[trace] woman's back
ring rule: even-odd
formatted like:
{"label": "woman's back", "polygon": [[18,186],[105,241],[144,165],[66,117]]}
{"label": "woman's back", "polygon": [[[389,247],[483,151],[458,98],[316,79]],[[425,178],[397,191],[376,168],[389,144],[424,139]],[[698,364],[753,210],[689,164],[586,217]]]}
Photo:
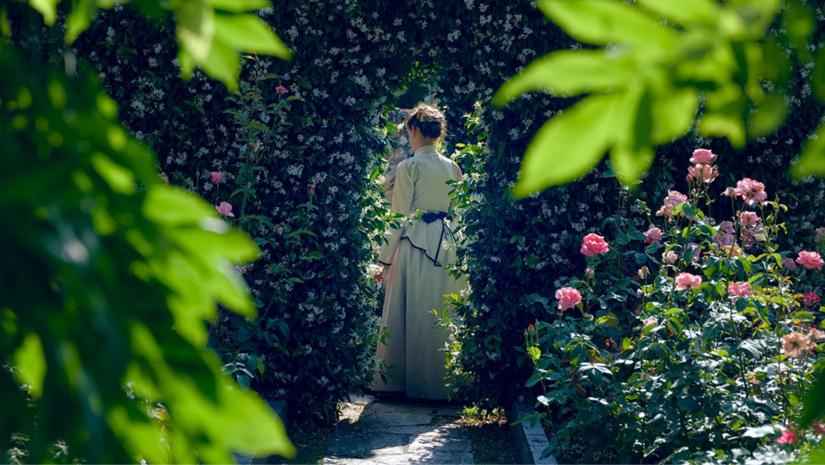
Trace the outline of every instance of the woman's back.
{"label": "woman's back", "polygon": [[458,180],[460,172],[455,162],[438,154],[432,145],[419,148],[413,157],[405,160],[399,164],[396,181],[397,185],[393,197],[393,210],[403,213],[410,213],[419,209],[423,211],[447,211],[450,205],[449,194],[451,186],[446,183],[450,180]]}

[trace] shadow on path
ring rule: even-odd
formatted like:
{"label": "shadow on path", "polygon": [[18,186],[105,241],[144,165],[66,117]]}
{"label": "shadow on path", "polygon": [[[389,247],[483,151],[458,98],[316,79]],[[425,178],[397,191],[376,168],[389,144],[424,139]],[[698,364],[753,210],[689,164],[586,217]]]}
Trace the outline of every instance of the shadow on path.
{"label": "shadow on path", "polygon": [[345,409],[340,422],[333,433],[323,463],[332,465],[341,464],[363,465],[372,464],[473,464],[471,442],[464,429],[458,422],[462,407],[449,405],[430,405],[422,402],[404,401],[380,401],[368,396],[355,398]]}

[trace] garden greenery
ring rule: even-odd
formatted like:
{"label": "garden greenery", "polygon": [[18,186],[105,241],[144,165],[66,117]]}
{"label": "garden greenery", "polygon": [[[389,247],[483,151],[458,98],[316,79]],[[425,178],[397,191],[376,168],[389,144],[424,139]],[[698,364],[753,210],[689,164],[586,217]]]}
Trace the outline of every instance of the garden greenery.
{"label": "garden greenery", "polygon": [[586,257],[587,268],[582,279],[574,278],[555,292],[556,302],[536,301],[556,318],[530,324],[525,332],[527,352],[537,367],[527,384],[540,386],[539,400],[547,427],[552,433],[551,450],[564,462],[616,463],[693,462],[733,463],[748,460],[784,464],[817,442],[825,429],[816,422],[812,429],[796,425],[803,394],[810,385],[819,344],[825,337],[819,294],[804,290],[806,274],[821,275],[824,262],[818,252],[781,253],[776,238],[785,231],[781,220],[788,207],[769,198],[764,184],[746,177],[725,191],[728,197],[717,200],[733,209],[719,221],[706,213],[717,199],[708,195],[708,188],[719,175],[715,153],[697,149],[691,159],[689,196],[671,190],[645,230],[618,216],[608,217],[603,224],[604,237],[593,232],[583,237],[580,253]]}
{"label": "garden greenery", "polygon": [[[172,462],[229,462],[233,452],[291,455],[294,451],[281,422],[258,395],[235,384],[221,370],[220,360],[207,347],[207,321],[215,319],[218,303],[249,317],[256,313],[247,289],[233,265],[256,259],[259,250],[249,237],[223,222],[211,206],[190,193],[161,182],[152,152],[120,126],[117,104],[103,93],[96,78],[83,63],[70,72],[45,62],[38,54],[20,53],[29,27],[42,21],[25,3],[0,3],[4,37],[0,41],[0,66],[5,72],[0,88],[0,138],[2,145],[0,184],[0,214],[8,219],[0,229],[4,249],[0,262],[0,351],[2,355],[0,437],[9,461]],[[258,20],[255,16],[215,13],[213,7],[240,13],[260,2],[170,2],[178,21],[182,60],[197,63],[223,79],[231,79],[233,71],[210,57],[222,37],[231,43],[231,55],[247,48],[242,40],[231,40]],[[95,2],[77,2],[66,19],[67,40],[73,40],[93,18]],[[55,23],[57,2],[31,2],[49,25]],[[283,54],[268,27],[264,41],[256,43],[254,50]],[[135,2],[155,14],[161,8],[154,2]],[[214,39],[192,35],[206,28],[215,34]]]}
{"label": "garden greenery", "polygon": [[[122,109],[118,117],[137,139],[152,147],[169,182],[205,197],[224,218],[248,232],[262,251],[258,260],[238,267],[251,288],[258,319],[223,311],[211,329],[211,343],[222,353],[225,369],[269,398],[287,398],[291,419],[334,419],[336,402],[371,383],[379,289],[370,277],[376,247],[387,222],[387,210],[380,200],[382,156],[389,135],[384,115],[395,107],[410,107],[429,93],[448,116],[447,153],[453,153],[467,175],[457,186],[454,203],[462,212],[462,254],[473,293],[455,297],[454,337],[448,355],[452,386],[467,399],[505,404],[521,393],[534,368],[521,331],[537,318],[549,319],[543,302],[580,272],[585,260],[577,255],[583,235],[601,229],[605,219],[620,214],[622,221],[643,228],[648,218],[635,199],[657,202],[673,187],[685,191],[686,157],[655,157],[641,187],[632,193],[618,186],[615,167],[604,163],[579,181],[515,201],[512,196],[523,152],[545,121],[574,103],[570,98],[528,92],[505,107],[491,106],[494,91],[538,56],[553,51],[583,48],[548,20],[532,1],[465,0],[461,2],[411,1],[400,5],[377,0],[308,0],[263,8],[256,14],[279,31],[294,52],[289,63],[257,55],[244,56],[237,94],[232,96],[197,69],[187,83],[176,79],[184,65],[176,50],[176,26],[169,21],[148,21],[131,6],[117,5],[106,11],[69,48],[50,39],[46,30],[20,36],[18,44],[54,57],[78,56],[91,62],[106,88]],[[821,181],[797,181],[782,175],[816,125],[822,111],[803,84],[807,68],[796,68],[789,78],[787,120],[778,132],[753,140],[743,154],[718,160],[720,177],[710,194],[746,175],[767,181],[773,195],[791,208],[784,224],[794,234],[778,238],[785,255],[810,247],[816,227],[823,224]],[[687,139],[659,147],[659,154],[681,154],[696,144],[729,153],[726,140],[703,138],[689,130]],[[820,49],[821,31],[816,27],[811,37],[813,55]],[[816,18],[823,14],[821,7],[808,3]]]}
{"label": "garden greenery", "polygon": [[[562,97],[589,94],[566,111],[550,119],[537,133],[526,150],[518,183],[513,192],[520,198],[544,188],[574,181],[594,168],[609,150],[611,165],[622,184],[636,185],[653,161],[655,148],[689,133],[698,115],[698,134],[725,138],[736,148],[742,149],[748,141],[770,134],[780,127],[788,112],[787,96],[791,83],[791,65],[803,70],[809,76],[805,85],[813,87],[818,98],[825,102],[825,52],[814,56],[810,41],[817,21],[813,7],[800,0],[734,0],[719,3],[712,0],[681,1],[643,0],[631,4],[618,0],[538,0],[538,6],[551,19],[581,43],[605,48],[556,51],[535,61],[501,87],[494,100],[501,105],[527,91],[542,90]],[[812,174],[825,175],[825,146],[821,141],[825,128],[822,124],[792,169],[797,178]],[[775,20],[781,23],[772,34],[766,33]]]}

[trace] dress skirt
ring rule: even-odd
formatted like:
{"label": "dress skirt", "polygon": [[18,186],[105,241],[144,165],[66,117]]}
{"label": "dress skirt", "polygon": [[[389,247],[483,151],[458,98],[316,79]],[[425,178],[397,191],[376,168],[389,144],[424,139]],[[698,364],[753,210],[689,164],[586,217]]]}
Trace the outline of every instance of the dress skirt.
{"label": "dress skirt", "polygon": [[381,329],[387,328],[388,337],[385,344],[379,341],[377,347],[377,359],[388,367],[386,383],[376,371],[373,390],[378,391],[405,392],[407,396],[426,399],[447,399],[444,377],[446,373],[444,348],[449,335],[449,328],[437,327],[433,309],[440,314],[446,299],[443,295],[459,292],[461,285],[441,266],[436,266],[423,250],[417,248],[408,240],[402,240],[398,244],[396,253],[388,272],[381,322]]}

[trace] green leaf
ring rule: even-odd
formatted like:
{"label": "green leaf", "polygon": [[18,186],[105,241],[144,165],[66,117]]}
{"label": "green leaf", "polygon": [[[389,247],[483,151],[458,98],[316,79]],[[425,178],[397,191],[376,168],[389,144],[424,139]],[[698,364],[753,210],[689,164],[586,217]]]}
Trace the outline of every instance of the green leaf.
{"label": "green leaf", "polygon": [[198,197],[184,190],[165,185],[157,184],[148,190],[142,212],[151,220],[160,223],[174,225],[197,224],[205,218],[217,216],[214,208]]}
{"label": "green leaf", "polygon": [[806,394],[802,414],[797,426],[801,428],[806,428],[814,421],[822,418],[825,414],[825,370],[820,369],[816,372],[813,384]]}
{"label": "green leaf", "polygon": [[814,69],[812,74],[811,81],[814,93],[821,102],[825,102],[825,48],[821,48],[817,53]]}
{"label": "green leaf", "polygon": [[33,333],[28,333],[19,348],[15,351],[14,358],[14,364],[17,369],[16,374],[20,382],[30,386],[32,394],[38,398],[43,392],[43,384],[46,372],[46,362],[41,341],[37,334]]}
{"label": "green leaf", "polygon": [[651,100],[649,90],[640,86],[635,86],[626,94],[627,98],[623,106],[632,110],[624,116],[625,128],[618,135],[616,144],[611,152],[611,164],[620,182],[625,185],[637,185],[642,176],[649,168],[653,162],[654,152],[650,142],[651,126]]}
{"label": "green leaf", "polygon": [[614,56],[601,51],[580,50],[576,51],[561,51],[552,53],[530,63],[523,71],[512,77],[498,90],[493,100],[494,104],[502,106],[526,92],[540,90],[556,95],[567,96],[596,91],[608,91],[614,88],[623,87],[636,77],[636,65],[627,54]]}
{"label": "green leaf", "polygon": [[177,22],[176,34],[182,49],[193,58],[196,63],[200,63],[206,60],[210,52],[215,32],[214,11],[202,0],[190,0],[175,3],[175,14]]}
{"label": "green leaf", "polygon": [[652,99],[651,111],[652,115],[652,128],[651,139],[653,143],[658,144],[670,142],[686,134],[691,128],[695,119],[699,101],[699,96],[697,90],[690,88],[674,89],[661,93],[656,93]]}
{"label": "green leaf", "polygon": [[788,110],[784,96],[775,94],[767,96],[763,101],[758,103],[748,116],[748,138],[753,139],[768,135],[772,133],[779,128],[784,121]]}
{"label": "green leaf", "polygon": [[680,0],[638,0],[639,4],[661,17],[681,25],[689,25],[692,23],[708,23],[712,24],[719,20],[720,8],[712,0],[692,0],[688,1]]}
{"label": "green leaf", "polygon": [[670,54],[675,47],[677,35],[674,30],[664,25],[640,9],[615,0],[539,0],[538,5],[545,15],[564,29],[569,35],[578,40],[593,45],[626,44],[638,50],[653,51],[658,54]]}
{"label": "green leaf", "polygon": [[96,152],[91,155],[91,162],[97,172],[109,185],[113,191],[123,194],[132,194],[135,190],[135,186],[134,177],[131,171],[115,163],[109,158],[101,152]]}
{"label": "green leaf", "polygon": [[813,32],[815,27],[815,21],[813,12],[808,5],[798,0],[789,0],[782,16],[783,23],[787,32],[787,36],[797,53],[802,56],[809,55],[808,46],[810,36]]}
{"label": "green leaf", "polygon": [[596,325],[606,325],[612,327],[617,327],[619,323],[618,317],[614,313],[610,312],[596,319]]}
{"label": "green leaf", "polygon": [[825,176],[825,122],[817,130],[814,136],[808,139],[803,146],[802,154],[799,159],[795,161],[791,169],[792,175],[797,179],[812,175],[819,176]]}
{"label": "green leaf", "polygon": [[268,24],[258,17],[253,15],[223,15],[219,14],[214,17],[215,25],[215,37],[238,51],[273,55],[285,59],[291,58],[291,53],[287,47],[273,31]]}
{"label": "green leaf", "polygon": [[241,12],[246,12],[258,10],[267,7],[271,5],[270,0],[208,0],[210,5],[215,9],[224,11],[240,13]]}
{"label": "green leaf", "polygon": [[623,95],[608,94],[588,97],[546,122],[530,143],[525,153],[521,168],[519,180],[512,193],[517,197],[522,197],[550,186],[559,185],[573,181],[586,174],[599,163],[605,152],[615,140],[615,122],[624,100]]}
{"label": "green leaf", "polygon": [[56,7],[60,2],[62,0],[29,0],[30,6],[39,12],[43,17],[45,25],[51,26],[54,24],[56,17]]}
{"label": "green leaf", "polygon": [[700,134],[704,136],[725,136],[735,148],[741,149],[745,143],[744,113],[746,102],[740,91],[733,84],[722,89],[707,94],[707,110],[700,121],[699,128]]}
{"label": "green leaf", "polygon": [[69,14],[67,21],[66,43],[71,43],[84,31],[88,28],[96,13],[96,5],[95,0],[72,0],[72,8]]}
{"label": "green leaf", "polygon": [[240,58],[236,50],[220,41],[214,40],[207,56],[205,60],[198,63],[208,75],[224,83],[231,92],[238,92],[238,80],[240,75],[241,67]]}

